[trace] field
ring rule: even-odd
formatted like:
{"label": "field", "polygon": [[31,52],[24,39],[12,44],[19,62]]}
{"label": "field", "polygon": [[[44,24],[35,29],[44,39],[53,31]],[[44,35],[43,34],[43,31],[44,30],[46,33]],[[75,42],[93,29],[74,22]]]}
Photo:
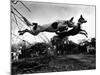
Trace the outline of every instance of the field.
{"label": "field", "polygon": [[74,71],[79,70],[77,71],[82,70],[87,70],[96,69],[96,58],[95,60],[96,56],[95,55],[85,54],[73,54],[69,55],[65,55],[61,56],[63,55],[57,56],[41,56],[32,58],[28,58],[20,59],[17,61],[12,62],[11,65],[12,63],[12,69],[11,67],[12,73],[12,75],[21,74],[36,73],[52,72],[68,71]]}

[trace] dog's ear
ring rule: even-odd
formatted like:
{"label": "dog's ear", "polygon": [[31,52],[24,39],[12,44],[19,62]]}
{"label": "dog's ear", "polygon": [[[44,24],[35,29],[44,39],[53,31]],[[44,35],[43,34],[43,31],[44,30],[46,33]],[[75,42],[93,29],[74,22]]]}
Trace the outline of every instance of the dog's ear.
{"label": "dog's ear", "polygon": [[72,22],[74,18],[73,16],[69,21]]}
{"label": "dog's ear", "polygon": [[81,13],[80,18],[83,18],[82,14]]}

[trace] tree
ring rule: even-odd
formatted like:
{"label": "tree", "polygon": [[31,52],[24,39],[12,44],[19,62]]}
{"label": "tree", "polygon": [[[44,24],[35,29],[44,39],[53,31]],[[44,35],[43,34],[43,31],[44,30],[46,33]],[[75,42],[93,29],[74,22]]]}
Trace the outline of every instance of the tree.
{"label": "tree", "polygon": [[94,47],[96,47],[96,38],[91,38],[91,45]]}
{"label": "tree", "polygon": [[56,53],[59,54],[63,55],[67,53],[74,53],[78,52],[78,45],[72,41],[68,40],[68,37],[66,37],[62,39],[56,36],[54,36],[51,40],[52,44],[56,46]]}
{"label": "tree", "polygon": [[84,39],[79,43],[79,47],[80,53],[87,53],[87,46],[89,45],[89,41]]}

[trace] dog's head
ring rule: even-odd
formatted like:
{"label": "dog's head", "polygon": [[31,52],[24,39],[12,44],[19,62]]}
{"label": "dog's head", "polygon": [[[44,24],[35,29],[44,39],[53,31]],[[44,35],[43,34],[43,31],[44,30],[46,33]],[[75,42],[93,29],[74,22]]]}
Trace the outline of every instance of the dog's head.
{"label": "dog's head", "polygon": [[66,21],[66,22],[68,26],[69,27],[73,27],[74,26],[74,22],[73,21],[74,17],[70,18],[72,19]]}
{"label": "dog's head", "polygon": [[80,23],[86,23],[87,21],[88,20],[84,20],[86,19],[82,17],[84,16],[80,15],[80,17],[78,21]]}

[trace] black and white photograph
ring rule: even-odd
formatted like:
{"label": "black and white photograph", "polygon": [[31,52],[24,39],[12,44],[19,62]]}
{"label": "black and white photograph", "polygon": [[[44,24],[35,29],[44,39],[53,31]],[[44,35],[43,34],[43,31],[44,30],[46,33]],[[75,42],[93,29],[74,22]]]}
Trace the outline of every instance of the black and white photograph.
{"label": "black and white photograph", "polygon": [[10,3],[10,34],[11,38],[10,39],[11,48],[10,53],[11,57],[10,61],[11,67],[11,75],[28,74],[44,73],[57,72],[63,72],[89,70],[95,70],[96,68],[96,6],[94,5],[73,4],[67,3],[60,3],[46,2],[28,1],[15,0],[11,0]]}

